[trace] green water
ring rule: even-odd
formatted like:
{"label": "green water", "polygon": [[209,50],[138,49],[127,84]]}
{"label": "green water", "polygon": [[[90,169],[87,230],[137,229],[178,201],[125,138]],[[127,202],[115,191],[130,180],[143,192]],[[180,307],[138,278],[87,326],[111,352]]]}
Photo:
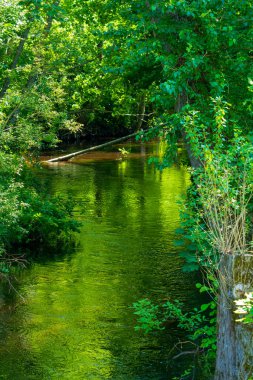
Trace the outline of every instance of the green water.
{"label": "green water", "polygon": [[86,160],[80,159],[72,163],[49,166],[41,174],[48,182],[49,192],[72,195],[78,202],[74,216],[84,222],[79,236],[80,244],[71,252],[58,256],[56,251],[50,259],[38,261],[18,275],[17,294],[12,291],[2,291],[0,301],[0,341],[0,379],[21,380],[31,379],[94,380],[106,379],[121,380],[171,380],[175,374],[180,372],[184,363],[170,360],[178,351],[170,352],[175,343],[185,339],[183,332],[177,330],[174,324],[168,326],[166,331],[146,335],[133,329],[136,323],[131,306],[133,302],[145,297],[158,301],[178,299],[189,305],[196,296],[193,277],[181,272],[182,263],[173,242],[175,230],[179,225],[179,206],[177,202],[186,191],[190,181],[186,167],[177,165],[160,173],[147,164],[147,153],[159,150],[156,144],[146,147],[133,145],[131,149],[137,154],[122,160],[108,152],[108,157],[91,156]]}

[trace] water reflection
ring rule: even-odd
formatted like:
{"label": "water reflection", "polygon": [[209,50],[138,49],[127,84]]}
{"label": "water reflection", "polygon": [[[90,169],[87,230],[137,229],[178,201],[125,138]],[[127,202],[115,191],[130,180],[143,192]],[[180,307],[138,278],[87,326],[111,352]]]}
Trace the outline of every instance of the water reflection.
{"label": "water reflection", "polygon": [[[169,362],[169,352],[176,341],[182,337],[182,333],[172,328],[165,333],[154,333],[148,336],[134,330],[135,321],[130,306],[137,300],[144,297],[150,297],[157,301],[169,298],[185,301],[193,297],[195,291],[191,277],[182,273],[180,260],[173,242],[175,230],[179,222],[178,198],[184,194],[189,183],[188,173],[186,167],[173,167],[161,173],[156,171],[141,156],[125,160],[79,161],[63,165],[56,165],[44,170],[43,177],[49,181],[50,191],[73,196],[78,202],[74,214],[84,222],[80,236],[80,245],[75,251],[60,258],[42,263],[37,263],[20,275],[19,292],[25,300],[5,298],[6,304],[2,311],[1,330],[2,344],[0,350],[1,363],[0,378],[17,380],[28,379],[68,379],[159,380],[172,379],[176,372]],[[151,145],[149,149],[158,149]]]}

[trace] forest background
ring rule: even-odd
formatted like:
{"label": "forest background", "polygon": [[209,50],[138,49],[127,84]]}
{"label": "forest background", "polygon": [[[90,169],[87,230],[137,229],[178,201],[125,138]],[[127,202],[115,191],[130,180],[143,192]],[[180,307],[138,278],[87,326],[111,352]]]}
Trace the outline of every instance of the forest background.
{"label": "forest background", "polygon": [[[193,247],[184,253],[188,270],[202,269],[209,284],[200,287],[201,291],[208,290],[218,304],[217,351],[214,339],[204,340],[214,334],[216,327],[212,302],[191,316],[199,333],[192,337],[209,363],[213,363],[216,351],[215,379],[249,379],[252,374],[252,334],[247,323],[235,322],[234,311],[238,302],[245,322],[250,322],[252,282],[251,244],[252,236],[252,209],[251,194],[252,172],[252,93],[253,89],[252,56],[252,22],[253,10],[251,1],[213,0],[128,1],[98,0],[78,1],[0,0],[0,135],[0,201],[1,273],[6,276],[10,265],[20,259],[12,255],[13,249],[33,242],[57,244],[57,240],[65,239],[78,229],[78,224],[71,219],[72,202],[48,196],[34,176],[33,169],[42,151],[55,147],[60,141],[69,142],[84,138],[118,136],[140,130],[145,140],[157,136],[166,140],[168,146],[163,161],[152,160],[161,169],[171,164],[175,156],[178,139],[184,141],[192,169],[192,185],[182,218],[182,235],[187,237],[184,245]],[[166,305],[167,316],[176,315],[184,328],[191,328],[183,323],[184,316],[178,306],[173,313],[173,305]],[[141,315],[146,309],[142,303],[142,308],[137,310]],[[152,323],[157,320],[151,315]],[[213,370],[211,364],[207,372]]]}

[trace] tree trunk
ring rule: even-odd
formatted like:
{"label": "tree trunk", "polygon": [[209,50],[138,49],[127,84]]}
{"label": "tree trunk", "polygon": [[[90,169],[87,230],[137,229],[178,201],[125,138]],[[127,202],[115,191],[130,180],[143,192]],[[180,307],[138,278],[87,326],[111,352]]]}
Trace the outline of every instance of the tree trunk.
{"label": "tree trunk", "polygon": [[[44,34],[46,38],[49,34],[53,23],[54,17],[53,15],[49,13],[48,18],[47,16],[47,21],[46,25],[44,29]],[[53,4],[54,7],[58,7],[60,3],[60,0],[56,0]]]}
{"label": "tree trunk", "polygon": [[234,301],[237,299],[244,298],[245,292],[249,292],[253,290],[253,256],[249,255],[226,255],[224,254],[221,259],[219,271],[220,271],[220,293],[218,303],[218,308],[217,325],[218,329],[215,380],[248,380],[253,373],[253,330],[252,326],[237,322],[238,315],[234,313],[235,308]]}
{"label": "tree trunk", "polygon": [[[188,139],[185,131],[183,127],[181,130],[181,134],[183,139],[190,162],[192,168],[195,169],[199,168],[199,167],[203,166],[203,165],[199,159],[199,158],[194,155],[192,151],[191,145],[189,139]],[[184,94],[179,94],[176,100],[175,109],[175,110],[178,114],[187,103],[187,98],[186,94],[182,93]]]}
{"label": "tree trunk", "polygon": [[[36,82],[38,77],[39,77],[38,72],[38,68],[36,71],[36,66],[30,73],[25,87],[24,88],[21,95],[25,95],[33,86]],[[49,35],[53,23],[54,17],[50,14],[47,19],[47,22],[44,28],[44,42]],[[23,45],[18,47],[19,54],[17,59],[17,52],[13,63],[11,69],[15,69],[19,58],[23,50],[24,45],[25,41],[28,37],[30,28],[27,28],[26,32],[27,32],[26,38],[23,41]],[[20,110],[18,106],[16,109],[12,111],[10,115],[8,116],[7,121],[10,125],[14,125]],[[1,92],[0,93],[0,99],[4,96],[10,84],[10,78],[6,78]],[[61,0],[57,0],[54,4],[54,6],[58,6]]]}
{"label": "tree trunk", "polygon": [[[22,35],[17,49],[15,54],[14,58],[10,67],[10,70],[14,70],[16,67],[19,59],[23,51],[24,46],[26,41],[28,38],[30,30],[30,27],[29,27],[27,28],[26,28]],[[10,78],[11,77],[7,76],[4,81],[2,88],[0,92],[0,98],[1,100],[4,96],[10,85]]]}
{"label": "tree trunk", "polygon": [[137,130],[140,130],[142,126],[144,119],[146,104],[146,93],[144,90],[140,96],[140,99],[138,108],[137,125]]}
{"label": "tree trunk", "polygon": [[79,151],[66,155],[54,158],[47,161],[47,162],[51,163],[52,162],[66,161],[70,159],[79,155],[80,155],[103,148],[128,139],[137,135],[140,132],[136,132],[129,135],[119,138],[103,144],[96,146],[95,146]]}
{"label": "tree trunk", "polygon": [[182,127],[181,133],[188,156],[188,157],[190,161],[191,166],[193,169],[197,169],[203,166],[203,165],[198,157],[197,157],[193,154],[189,140],[187,137],[185,130]]}
{"label": "tree trunk", "polygon": [[[53,24],[54,16],[51,14],[49,14],[47,18],[47,21],[43,31],[44,38],[42,41],[42,46],[39,46],[39,52],[43,50],[43,44],[46,45],[47,43],[46,39],[47,39],[49,35]],[[39,76],[38,71],[39,73],[38,67],[36,71],[36,66],[34,67],[30,73],[24,90],[24,94],[26,92],[36,83],[37,79]],[[59,6],[60,2],[60,0],[58,0],[53,3],[53,4],[55,7]],[[37,61],[40,61],[41,57],[40,53],[36,58]],[[43,72],[42,70],[42,74],[43,76]]]}
{"label": "tree trunk", "polygon": [[[30,26],[33,21],[34,21],[34,16],[30,16],[29,18],[28,16],[28,23],[30,24],[24,31],[21,36],[21,38],[14,57],[11,65],[9,69],[14,70],[17,66],[20,57],[23,51],[24,47],[24,46],[29,36],[30,31],[31,27]],[[0,98],[1,100],[4,96],[10,85],[10,78],[11,77],[7,76],[4,81],[0,92]],[[44,34],[46,38],[49,34],[50,30],[51,29],[54,17],[51,15],[49,15],[47,21],[46,25],[44,29]],[[56,0],[53,5],[58,6],[60,2],[60,0]],[[37,4],[36,8],[37,12],[39,10],[39,6]],[[28,84],[30,80],[31,79],[28,79]]]}

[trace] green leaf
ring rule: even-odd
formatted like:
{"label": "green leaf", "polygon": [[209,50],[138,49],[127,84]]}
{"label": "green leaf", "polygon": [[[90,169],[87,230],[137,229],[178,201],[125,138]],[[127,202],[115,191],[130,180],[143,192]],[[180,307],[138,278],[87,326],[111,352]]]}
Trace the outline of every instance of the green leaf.
{"label": "green leaf", "polygon": [[201,306],[201,310],[202,312],[207,310],[209,308],[210,304],[209,303],[207,304],[202,304]]}

